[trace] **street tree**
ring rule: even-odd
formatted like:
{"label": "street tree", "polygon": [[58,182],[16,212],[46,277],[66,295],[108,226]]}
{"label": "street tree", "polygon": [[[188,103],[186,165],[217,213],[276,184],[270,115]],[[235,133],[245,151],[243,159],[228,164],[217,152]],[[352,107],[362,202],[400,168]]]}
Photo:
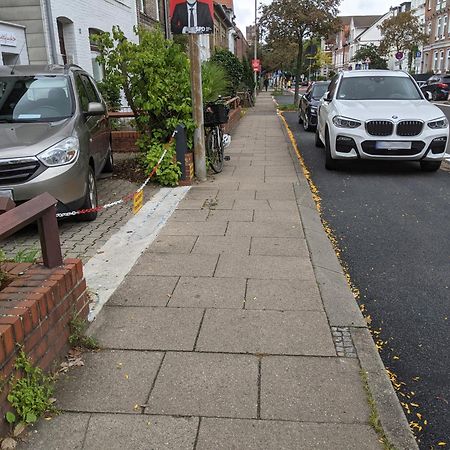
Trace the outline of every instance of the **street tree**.
{"label": "street tree", "polygon": [[372,44],[362,46],[360,49],[359,48],[352,59],[353,62],[360,62],[360,61],[364,62],[370,60],[369,67],[372,69],[386,69],[388,68],[387,64],[387,60],[380,55],[380,50],[376,45]]}
{"label": "street tree", "polygon": [[295,43],[297,47],[296,73],[295,93],[294,102],[297,103],[299,95],[299,82],[303,61],[304,41],[314,36],[326,36],[333,31],[337,31],[339,24],[337,17],[340,0],[274,0],[271,4],[262,6],[262,14],[259,22],[262,33],[265,38],[268,45],[272,46],[279,42],[291,42]]}
{"label": "street tree", "polygon": [[384,21],[379,27],[382,35],[382,39],[379,48],[382,55],[387,55],[393,51],[397,53],[411,52],[416,48],[427,43],[429,38],[429,37],[423,30],[418,18],[414,13],[414,11],[405,11],[407,12],[402,12]]}

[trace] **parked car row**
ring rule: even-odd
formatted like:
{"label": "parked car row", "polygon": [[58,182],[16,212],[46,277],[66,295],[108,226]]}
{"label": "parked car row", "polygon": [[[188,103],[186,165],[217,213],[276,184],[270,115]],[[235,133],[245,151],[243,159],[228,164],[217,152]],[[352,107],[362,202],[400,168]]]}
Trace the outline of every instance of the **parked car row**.
{"label": "parked car row", "polygon": [[[0,196],[8,196],[18,203],[28,200],[41,193],[48,192],[58,200],[58,211],[64,212],[80,209],[91,209],[97,207],[97,178],[102,171],[113,171],[113,160],[111,142],[111,132],[107,115],[106,105],[92,77],[78,66],[34,66],[0,67]],[[92,212],[77,217],[81,220],[94,220],[98,213]]]}
{"label": "parked car row", "polygon": [[449,124],[441,109],[429,102],[433,93],[425,89],[421,90],[410,75],[399,71],[365,70],[339,73],[329,82],[318,82],[311,86],[301,98],[298,110],[299,121],[306,131],[316,130],[316,146],[325,148],[326,168],[330,170],[336,169],[340,160],[360,159],[418,161],[423,171],[437,171],[446,153],[449,137]]}

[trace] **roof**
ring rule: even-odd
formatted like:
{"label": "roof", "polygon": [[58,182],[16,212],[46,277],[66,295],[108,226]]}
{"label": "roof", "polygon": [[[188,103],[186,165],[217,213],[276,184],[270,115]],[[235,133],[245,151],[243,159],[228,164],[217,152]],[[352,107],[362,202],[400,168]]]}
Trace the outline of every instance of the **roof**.
{"label": "roof", "polygon": [[340,16],[337,18],[341,21],[342,25],[349,25],[353,16]]}
{"label": "roof", "polygon": [[234,7],[233,0],[217,0],[217,3],[220,3],[221,5],[226,7],[234,11]]}
{"label": "roof", "polygon": [[381,15],[369,15],[365,16],[352,16],[355,28],[368,28],[378,21],[381,17],[384,17]]}
{"label": "roof", "polygon": [[[14,75],[19,76],[47,75],[64,75],[70,67],[74,67],[80,69],[82,69],[77,66],[49,65],[18,65],[14,67]],[[0,66],[0,75],[11,75],[12,66]]]}
{"label": "roof", "polygon": [[408,74],[402,71],[382,70],[354,70],[342,72],[344,78],[356,77],[373,76],[404,77],[408,78],[409,76]]}

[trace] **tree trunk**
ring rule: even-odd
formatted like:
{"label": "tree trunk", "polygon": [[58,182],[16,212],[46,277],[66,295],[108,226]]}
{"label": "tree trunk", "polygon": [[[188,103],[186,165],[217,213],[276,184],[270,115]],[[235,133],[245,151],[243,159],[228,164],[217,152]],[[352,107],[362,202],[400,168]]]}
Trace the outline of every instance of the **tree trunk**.
{"label": "tree trunk", "polygon": [[297,105],[299,100],[299,94],[300,78],[303,59],[303,38],[300,38],[298,44],[299,45],[296,69],[295,93],[294,96],[294,104]]}

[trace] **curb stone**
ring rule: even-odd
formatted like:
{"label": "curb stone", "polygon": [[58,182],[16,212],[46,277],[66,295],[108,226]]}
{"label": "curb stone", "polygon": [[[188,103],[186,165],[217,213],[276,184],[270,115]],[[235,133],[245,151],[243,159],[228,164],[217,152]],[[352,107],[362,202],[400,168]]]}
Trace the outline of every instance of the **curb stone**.
{"label": "curb stone", "polygon": [[[308,183],[303,174],[298,158],[287,133],[286,127],[280,119],[280,124],[289,146],[289,151],[293,160],[298,179],[298,184],[294,184],[294,189],[300,214],[302,219],[305,236],[310,253],[314,271],[329,322],[331,327],[349,327],[352,338],[362,370],[367,373],[368,385],[376,404],[378,415],[385,434],[392,445],[398,450],[419,450],[418,446],[382,361],[363,316],[346,280],[344,273],[331,244],[323,228],[319,214],[315,206]],[[329,241],[327,246],[323,240]]]}

